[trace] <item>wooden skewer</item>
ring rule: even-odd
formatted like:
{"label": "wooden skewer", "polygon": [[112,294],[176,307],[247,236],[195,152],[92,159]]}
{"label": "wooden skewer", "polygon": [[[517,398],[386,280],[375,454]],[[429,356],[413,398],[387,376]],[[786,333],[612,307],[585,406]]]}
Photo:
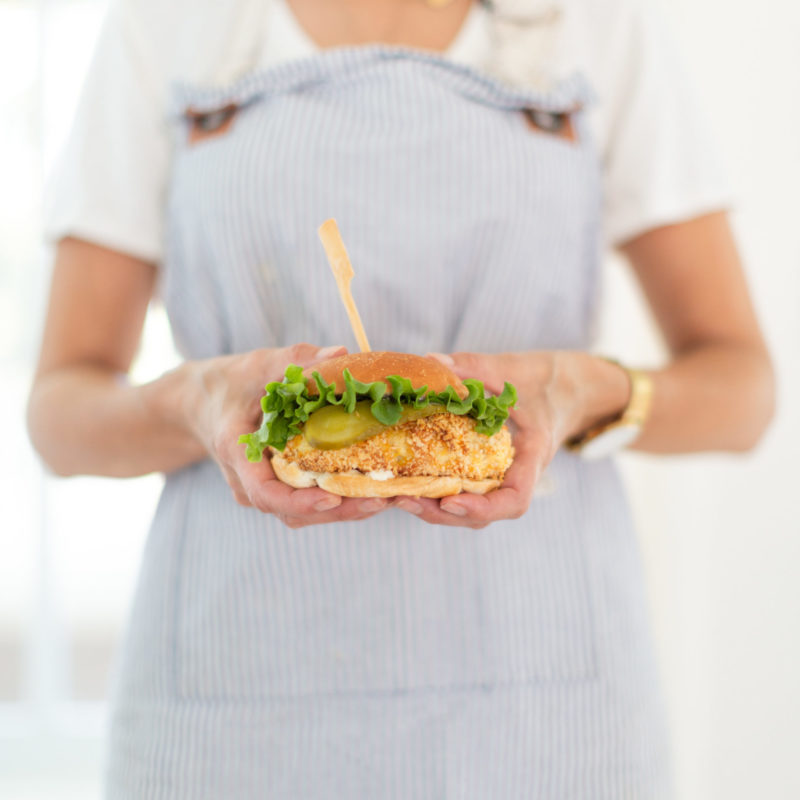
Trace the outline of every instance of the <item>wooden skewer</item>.
{"label": "wooden skewer", "polygon": [[340,295],[346,310],[354,333],[361,352],[367,352],[371,349],[357,308],[351,293],[350,283],[355,274],[335,219],[329,219],[319,227],[318,234],[321,240],[338,286]]}

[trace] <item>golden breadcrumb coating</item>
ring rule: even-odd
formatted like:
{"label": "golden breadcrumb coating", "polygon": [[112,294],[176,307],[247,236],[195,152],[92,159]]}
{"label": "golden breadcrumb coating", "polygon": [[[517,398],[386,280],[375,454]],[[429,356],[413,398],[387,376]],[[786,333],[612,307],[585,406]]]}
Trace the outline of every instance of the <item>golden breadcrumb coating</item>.
{"label": "golden breadcrumb coating", "polygon": [[322,450],[314,448],[299,434],[289,441],[283,453],[285,459],[298,465],[301,469],[320,473],[343,472],[355,469],[363,473],[388,470],[396,476],[456,476],[477,480],[492,478],[502,479],[515,456],[510,434],[506,426],[490,437],[475,431],[475,419],[444,412],[387,428],[375,436],[341,449]]}

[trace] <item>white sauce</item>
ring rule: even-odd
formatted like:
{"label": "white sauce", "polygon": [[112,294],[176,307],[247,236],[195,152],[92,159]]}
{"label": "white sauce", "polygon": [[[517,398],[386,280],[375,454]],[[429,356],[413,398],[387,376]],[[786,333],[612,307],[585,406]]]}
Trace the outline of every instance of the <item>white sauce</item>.
{"label": "white sauce", "polygon": [[375,470],[367,473],[367,477],[373,480],[380,481],[390,480],[395,477],[391,470]]}
{"label": "white sauce", "polygon": [[[369,478],[378,481],[384,481],[392,479],[396,477],[391,470],[375,470],[367,473],[363,473],[354,469],[341,474],[360,475],[364,475]],[[312,487],[317,485],[317,479],[325,476],[329,473],[318,472],[298,469],[298,477],[302,475],[303,487]]]}

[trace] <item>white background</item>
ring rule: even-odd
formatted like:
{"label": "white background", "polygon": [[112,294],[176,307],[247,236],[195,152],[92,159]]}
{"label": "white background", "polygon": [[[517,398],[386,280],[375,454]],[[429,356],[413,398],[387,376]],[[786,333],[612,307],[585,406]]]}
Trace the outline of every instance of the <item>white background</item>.
{"label": "white background", "polygon": [[[737,0],[674,0],[665,7],[738,197],[734,220],[759,313],[775,358],[779,379],[779,414],[765,441],[754,456],[629,460],[627,474],[638,513],[649,574],[655,625],[672,715],[681,799],[800,798],[800,611],[800,515],[798,508],[800,465],[800,105],[800,5],[790,0],[754,3]],[[640,327],[626,300],[631,289],[624,276],[613,272],[606,330],[611,351],[646,357],[658,351],[654,339],[638,341]]]}
{"label": "white background", "polygon": [[[800,5],[792,0],[674,0],[664,7],[738,195],[735,223],[754,295],[775,358],[780,381],[779,416],[762,445],[753,456],[656,459],[628,456],[625,465],[639,522],[651,593],[651,605],[672,722],[679,798],[689,800],[787,799],[800,797],[800,773],[795,766],[800,749],[800,515],[797,510],[800,437]],[[104,0],[0,0],[0,443],[0,677],[11,675],[12,694],[0,697],[0,797],[18,799],[98,797],[105,672],[94,680],[76,654],[81,642],[116,642],[124,617],[159,479],[121,482],[90,480],[55,481],[43,477],[23,436],[23,408],[39,327],[47,267],[37,243],[41,177],[66,127]],[[625,269],[615,262],[609,269],[607,314],[600,349],[636,363],[655,363],[661,348]],[[162,316],[152,317],[137,375],[154,375],[172,359]]]}

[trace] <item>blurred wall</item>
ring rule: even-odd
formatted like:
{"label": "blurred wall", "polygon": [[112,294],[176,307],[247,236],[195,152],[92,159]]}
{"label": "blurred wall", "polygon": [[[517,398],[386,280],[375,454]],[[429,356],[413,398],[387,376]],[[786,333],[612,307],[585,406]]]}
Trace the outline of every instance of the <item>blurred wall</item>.
{"label": "blurred wall", "polygon": [[[653,616],[671,713],[680,800],[746,800],[759,796],[785,800],[800,797],[800,773],[795,766],[800,749],[800,521],[797,505],[800,453],[800,105],[800,4],[790,0],[676,0],[661,2],[730,175],[737,200],[734,221],[755,299],[779,375],[779,414],[766,439],[752,457],[710,456],[661,459],[626,456],[625,467],[637,514],[650,582]],[[656,335],[639,335],[646,318],[633,283],[618,264],[610,265],[603,349],[645,364],[660,352]]]}

